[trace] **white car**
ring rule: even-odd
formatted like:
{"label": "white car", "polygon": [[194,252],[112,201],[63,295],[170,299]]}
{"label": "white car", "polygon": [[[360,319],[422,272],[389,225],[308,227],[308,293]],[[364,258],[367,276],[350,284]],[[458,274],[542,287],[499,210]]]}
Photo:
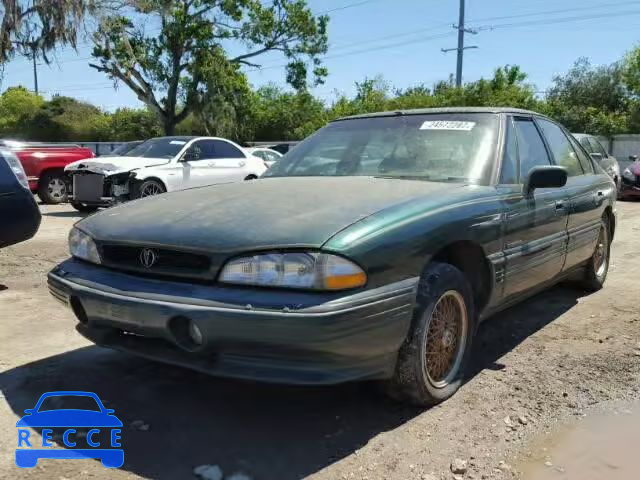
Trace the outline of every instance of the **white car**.
{"label": "white car", "polygon": [[235,143],[222,138],[174,136],[154,138],[141,143],[124,156],[102,157],[77,161],[64,167],[71,180],[71,204],[79,211],[93,211],[102,206],[109,206],[129,200],[168,192],[221,183],[257,179],[268,167],[264,160],[248,153]]}
{"label": "white car", "polygon": [[245,151],[251,155],[258,157],[265,161],[268,167],[270,167],[284,155],[276,151],[269,148],[261,147],[254,147],[252,148],[246,148]]}

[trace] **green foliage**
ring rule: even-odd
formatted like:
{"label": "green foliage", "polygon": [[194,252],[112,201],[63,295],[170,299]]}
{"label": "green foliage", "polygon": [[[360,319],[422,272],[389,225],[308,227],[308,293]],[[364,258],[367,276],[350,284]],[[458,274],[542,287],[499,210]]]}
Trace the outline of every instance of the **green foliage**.
{"label": "green foliage", "polygon": [[0,136],[19,138],[14,135],[24,130],[28,126],[44,103],[43,98],[29,91],[23,87],[13,87],[6,90],[0,97]]}
{"label": "green foliage", "polygon": [[[309,76],[314,84],[321,83],[327,72],[321,65],[320,56],[327,51],[327,16],[314,17],[304,0],[274,0],[267,4],[254,0],[130,0],[131,10],[120,16],[107,16],[95,36],[94,58],[98,61],[92,67],[107,74],[112,79],[122,82],[157,115],[167,134],[172,133],[178,124],[192,114],[201,119],[206,129],[234,130],[229,124],[242,113],[238,111],[241,106],[234,97],[244,95],[243,76],[237,68],[242,65],[256,67],[255,58],[269,52],[278,52],[286,58],[286,81],[297,89],[304,89]],[[223,47],[223,42],[235,41],[247,49],[245,53],[231,57]],[[150,21],[160,25],[160,32],[151,32],[145,27]],[[220,128],[207,120],[214,117],[221,121]]]}
{"label": "green foliage", "polygon": [[115,141],[127,141],[143,139],[162,135],[162,128],[155,114],[147,109],[140,109],[122,108],[117,110],[109,116],[109,128],[108,126],[109,138],[106,140]]}
{"label": "green foliage", "polygon": [[585,132],[598,135],[609,136],[619,133],[627,133],[629,126],[629,111],[630,101],[627,75],[625,73],[626,67],[617,62],[610,65],[595,67],[591,65],[588,59],[580,57],[566,74],[554,77],[553,86],[548,90],[544,112],[555,118],[573,132]]}
{"label": "green foliage", "polygon": [[86,14],[95,10],[98,0],[2,0],[0,8],[0,64],[10,60],[15,53],[40,56],[48,61],[47,53],[59,44],[76,46],[77,33]]}

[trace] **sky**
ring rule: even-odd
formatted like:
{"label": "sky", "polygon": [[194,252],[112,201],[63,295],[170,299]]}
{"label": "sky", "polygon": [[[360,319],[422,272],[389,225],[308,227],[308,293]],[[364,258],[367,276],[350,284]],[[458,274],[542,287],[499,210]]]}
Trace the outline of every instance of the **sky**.
{"label": "sky", "polygon": [[[508,64],[519,65],[529,76],[528,80],[541,92],[548,88],[555,74],[566,72],[578,57],[587,57],[595,64],[606,64],[621,59],[624,53],[638,43],[640,26],[640,1],[607,0],[466,0],[466,25],[478,33],[465,35],[466,44],[479,47],[465,51],[463,81],[471,81],[491,76],[496,67]],[[441,48],[456,48],[459,0],[308,0],[312,12],[329,14],[329,48],[324,61],[329,71],[325,84],[313,89],[313,93],[328,102],[340,94],[354,95],[356,82],[381,75],[394,88],[403,88],[423,84],[430,86],[455,72],[456,52],[442,53]],[[89,67],[90,47],[82,44],[78,49],[64,48],[57,52],[54,64],[38,66],[39,89],[47,98],[55,94],[72,96],[110,111],[120,107],[137,107],[143,104],[122,84],[116,90],[106,76]],[[256,87],[269,83],[285,86],[284,59],[275,53],[251,59],[262,63],[262,70],[246,67],[249,80]],[[5,66],[1,90],[20,84],[33,90],[33,75],[31,63],[25,59],[15,59]]]}

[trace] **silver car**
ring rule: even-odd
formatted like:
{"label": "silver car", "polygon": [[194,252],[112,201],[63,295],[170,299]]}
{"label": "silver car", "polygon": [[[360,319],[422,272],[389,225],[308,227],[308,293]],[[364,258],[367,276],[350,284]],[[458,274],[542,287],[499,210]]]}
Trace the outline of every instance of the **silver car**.
{"label": "silver car", "polygon": [[601,143],[595,136],[587,134],[573,133],[574,136],[590,155],[601,167],[604,171],[612,177],[616,184],[619,197],[621,190],[621,184],[620,165],[617,159],[608,153]]}

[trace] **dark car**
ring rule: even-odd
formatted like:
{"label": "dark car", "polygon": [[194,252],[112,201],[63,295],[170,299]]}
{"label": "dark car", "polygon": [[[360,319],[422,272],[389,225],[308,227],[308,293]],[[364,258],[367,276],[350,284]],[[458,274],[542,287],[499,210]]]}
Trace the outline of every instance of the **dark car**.
{"label": "dark car", "polygon": [[130,141],[121,144],[109,153],[108,156],[125,156],[132,150],[144,141]]}
{"label": "dark car", "polygon": [[0,248],[24,241],[34,236],[40,226],[41,215],[37,204],[33,195],[30,191],[27,177],[19,160],[10,150],[0,147]]}
{"label": "dark car", "polygon": [[76,312],[78,331],[97,344],[217,375],[299,384],[330,384],[354,380],[382,380],[393,396],[426,406],[447,399],[460,386],[478,323],[492,314],[572,275],[590,290],[600,289],[608,272],[610,243],[615,230],[615,185],[562,126],[536,113],[513,109],[463,108],[406,111],[357,116],[334,121],[298,145],[257,181],[186,190],[155,199],[142,199],[79,221],[69,236],[72,257],[49,272],[49,291]]}

